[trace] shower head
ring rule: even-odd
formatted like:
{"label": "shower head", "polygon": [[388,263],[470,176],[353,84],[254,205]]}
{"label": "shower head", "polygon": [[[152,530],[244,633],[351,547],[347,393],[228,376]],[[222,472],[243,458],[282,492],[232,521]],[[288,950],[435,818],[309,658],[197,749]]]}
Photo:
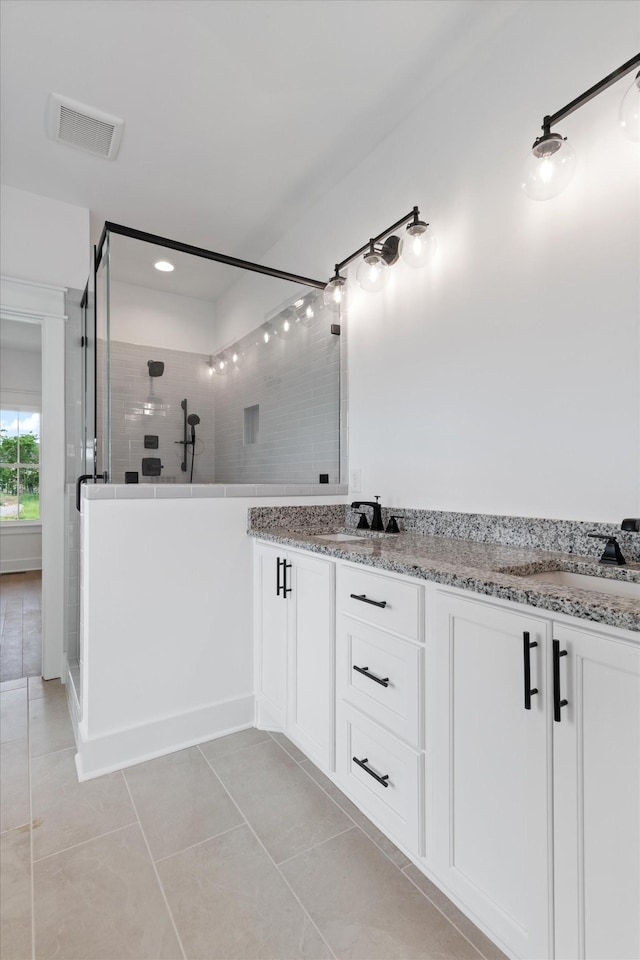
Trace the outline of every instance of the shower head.
{"label": "shower head", "polygon": [[200,417],[196,414],[190,414],[187,418],[187,423],[192,427],[200,423]]}
{"label": "shower head", "polygon": [[149,360],[147,361],[149,370],[149,377],[159,377],[163,375],[164,369],[164,362],[160,361]]}

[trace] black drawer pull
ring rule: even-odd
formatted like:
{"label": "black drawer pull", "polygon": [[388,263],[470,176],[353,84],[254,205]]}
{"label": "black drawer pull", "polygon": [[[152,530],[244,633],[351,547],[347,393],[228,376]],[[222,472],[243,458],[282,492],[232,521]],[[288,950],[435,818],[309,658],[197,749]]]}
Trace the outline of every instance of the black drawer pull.
{"label": "black drawer pull", "polygon": [[351,598],[382,608],[386,608],[387,602],[385,601],[377,601],[367,598],[365,594],[359,595],[352,594],[350,594]]}
{"label": "black drawer pull", "polygon": [[389,785],[388,781],[389,779],[389,775],[385,775],[381,777],[368,767],[366,765],[368,762],[368,758],[360,760],[354,756],[353,761],[367,773],[384,787],[387,788]]}
{"label": "black drawer pull", "polygon": [[285,561],[277,557],[276,566],[276,595],[279,596],[281,595],[282,586],[280,578],[281,562],[283,565]]}
{"label": "black drawer pull", "polygon": [[561,699],[560,678],[560,658],[569,654],[567,650],[560,651],[560,642],[557,640],[553,640],[553,688],[554,710],[554,722],[561,722],[561,708],[569,703],[566,699]]}
{"label": "black drawer pull", "polygon": [[528,631],[523,631],[523,638],[524,675],[524,710],[531,710],[531,697],[539,693],[537,688],[531,688],[531,674],[530,649],[538,646],[537,642],[530,642],[530,635]]}
{"label": "black drawer pull", "polygon": [[368,667],[358,667],[357,665],[353,665],[353,670],[354,670],[386,688],[389,686],[389,678],[380,678],[368,672]]}

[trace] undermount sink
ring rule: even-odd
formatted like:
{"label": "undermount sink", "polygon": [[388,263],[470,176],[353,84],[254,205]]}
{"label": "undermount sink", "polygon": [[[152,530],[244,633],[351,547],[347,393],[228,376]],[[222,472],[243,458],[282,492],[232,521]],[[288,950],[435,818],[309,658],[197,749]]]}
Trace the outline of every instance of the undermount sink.
{"label": "undermount sink", "polygon": [[357,540],[362,538],[355,535],[348,534],[342,533],[334,533],[336,534],[316,535],[315,538],[316,539],[331,541],[352,541]]}
{"label": "undermount sink", "polygon": [[625,599],[640,600],[640,582],[625,581],[585,574],[575,573],[564,571],[545,571],[540,573],[528,575],[528,578],[543,583],[556,584],[562,586],[587,590]]}

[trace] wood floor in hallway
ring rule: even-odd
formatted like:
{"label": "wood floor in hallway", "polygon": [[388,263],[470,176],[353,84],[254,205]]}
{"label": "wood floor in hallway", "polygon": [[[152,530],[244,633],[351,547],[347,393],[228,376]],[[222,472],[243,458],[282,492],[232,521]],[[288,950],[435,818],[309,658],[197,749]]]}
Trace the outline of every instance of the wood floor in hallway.
{"label": "wood floor in hallway", "polygon": [[42,641],[41,610],[41,571],[29,571],[22,573],[9,573],[0,576],[0,682],[41,675]]}

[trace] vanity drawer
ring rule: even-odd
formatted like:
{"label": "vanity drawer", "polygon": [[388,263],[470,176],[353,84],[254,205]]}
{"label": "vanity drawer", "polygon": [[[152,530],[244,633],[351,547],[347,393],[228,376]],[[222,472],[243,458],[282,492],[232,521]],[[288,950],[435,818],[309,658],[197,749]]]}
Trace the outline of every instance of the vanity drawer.
{"label": "vanity drawer", "polygon": [[422,747],[422,705],[421,701],[423,648],[385,633],[357,620],[341,614],[338,625],[336,660],[337,670],[337,697],[345,700],[417,749]]}
{"label": "vanity drawer", "polygon": [[338,705],[337,730],[337,777],[345,792],[351,796],[362,811],[374,818],[382,829],[402,844],[412,853],[418,856],[422,855],[422,801],[423,755],[413,750],[341,700]]}
{"label": "vanity drawer", "polygon": [[337,573],[338,610],[388,631],[399,634],[413,640],[422,640],[422,614],[423,588],[419,585],[354,567],[339,566]]}

